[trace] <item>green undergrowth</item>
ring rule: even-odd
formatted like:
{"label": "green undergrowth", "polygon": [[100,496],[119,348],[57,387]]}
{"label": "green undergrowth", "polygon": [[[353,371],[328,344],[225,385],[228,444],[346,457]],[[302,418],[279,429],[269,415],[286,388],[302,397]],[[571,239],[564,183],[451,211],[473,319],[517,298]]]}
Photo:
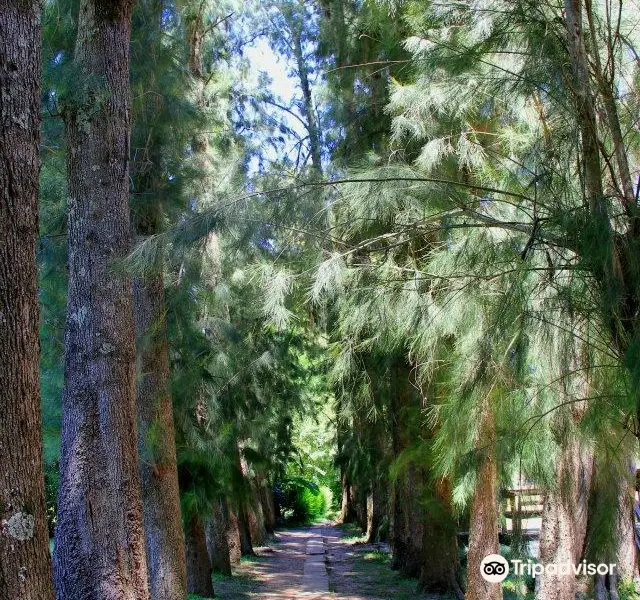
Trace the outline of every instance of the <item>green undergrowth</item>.
{"label": "green undergrowth", "polygon": [[[396,600],[433,600],[434,596],[425,594],[418,591],[418,583],[416,579],[402,577],[398,572],[391,569],[390,564],[390,554],[379,549],[355,551],[353,565],[354,576],[358,581],[358,593],[366,597],[389,598]],[[448,596],[441,596],[439,600],[450,600]]]}
{"label": "green undergrowth", "polygon": [[640,600],[640,593],[637,584],[632,580],[623,580],[618,587],[618,591],[620,600]]}
{"label": "green undergrowth", "polygon": [[241,560],[241,563],[255,563],[268,561],[270,557],[268,556],[262,556],[255,555],[251,556],[242,556],[240,560]]}
{"label": "green undergrowth", "polygon": [[292,477],[277,483],[274,488],[274,498],[279,507],[286,525],[309,525],[324,520],[333,509],[333,493],[329,487],[312,482],[301,477]]}
{"label": "green undergrowth", "polygon": [[342,537],[342,541],[349,543],[364,543],[366,539],[366,535],[358,525],[354,523],[342,523],[337,525],[337,528],[344,532],[345,536]]}
{"label": "green undergrowth", "polygon": [[[260,582],[249,575],[238,573],[230,577],[219,573],[214,573],[213,580],[215,598],[221,598],[225,600],[248,600],[253,597],[255,597],[255,593],[260,591]],[[187,600],[209,600],[209,598],[202,597],[194,594],[190,594]]]}

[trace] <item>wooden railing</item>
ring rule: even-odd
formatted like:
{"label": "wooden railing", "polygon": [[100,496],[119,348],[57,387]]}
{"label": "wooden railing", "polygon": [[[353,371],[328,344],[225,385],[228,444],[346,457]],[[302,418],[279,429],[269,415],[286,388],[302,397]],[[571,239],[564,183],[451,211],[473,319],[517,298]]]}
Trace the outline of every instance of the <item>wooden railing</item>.
{"label": "wooden railing", "polygon": [[533,486],[524,486],[503,491],[503,498],[506,504],[504,514],[506,523],[503,528],[503,533],[508,534],[519,534],[525,537],[538,537],[540,531],[543,508],[544,496],[542,490]]}

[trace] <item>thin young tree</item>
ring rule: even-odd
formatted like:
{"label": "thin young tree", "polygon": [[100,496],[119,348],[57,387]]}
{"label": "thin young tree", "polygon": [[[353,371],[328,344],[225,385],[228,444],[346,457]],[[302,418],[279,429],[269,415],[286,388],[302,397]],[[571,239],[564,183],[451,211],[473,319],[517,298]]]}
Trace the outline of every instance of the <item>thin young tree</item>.
{"label": "thin young tree", "polygon": [[53,596],[47,526],[45,516],[39,365],[40,353],[36,243],[39,230],[38,192],[39,176],[41,42],[41,19],[42,3],[38,0],[3,0],[0,4],[0,333],[0,379],[2,386],[0,433],[0,597],[30,600],[50,600]]}
{"label": "thin young tree", "polygon": [[135,338],[131,281],[118,264],[131,250],[129,203],[129,161],[130,117],[129,94],[129,49],[133,1],[84,0],[80,3],[74,61],[76,88],[64,100],[63,106],[68,154],[68,227],[69,283],[65,345],[65,386],[63,404],[60,480],[54,562],[57,599],[96,597],[108,600],[149,599],[136,432]]}

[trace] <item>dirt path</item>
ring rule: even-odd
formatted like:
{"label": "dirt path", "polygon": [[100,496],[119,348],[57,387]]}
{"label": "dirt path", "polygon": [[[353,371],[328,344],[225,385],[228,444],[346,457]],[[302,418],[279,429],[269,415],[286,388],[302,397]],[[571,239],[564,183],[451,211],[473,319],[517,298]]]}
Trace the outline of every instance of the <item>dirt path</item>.
{"label": "dirt path", "polygon": [[285,599],[303,598],[311,600],[420,600],[424,599],[435,600],[437,596],[429,596],[416,593],[416,581],[403,579],[388,567],[388,552],[384,546],[363,544],[358,538],[347,534],[340,528],[330,524],[278,531],[275,542],[269,546],[257,549],[257,558],[242,562],[235,570],[233,578],[216,577],[215,584],[216,597],[226,600],[273,599]]}

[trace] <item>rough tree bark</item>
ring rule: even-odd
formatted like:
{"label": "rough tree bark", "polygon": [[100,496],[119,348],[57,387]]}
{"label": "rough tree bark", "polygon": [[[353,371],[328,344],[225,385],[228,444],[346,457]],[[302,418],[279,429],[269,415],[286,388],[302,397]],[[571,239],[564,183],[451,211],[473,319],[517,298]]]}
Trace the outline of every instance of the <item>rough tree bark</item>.
{"label": "rough tree bark", "polygon": [[[205,22],[205,10],[209,4],[203,1],[194,13],[189,15],[186,32],[189,51],[188,60],[188,68],[194,82],[194,95],[196,103],[203,112],[207,110],[209,102],[206,93],[206,86],[210,79],[205,72],[205,65],[203,53],[203,45],[209,28]],[[226,572],[228,563],[234,564],[240,561],[240,539],[238,521],[232,513],[224,499],[228,518],[221,521],[216,517],[215,510],[208,523],[207,529],[211,530],[210,541],[224,534],[218,528],[223,527],[227,540],[226,544],[220,539],[211,558],[221,571]],[[200,176],[192,182],[194,196],[199,209],[207,207],[209,195],[213,186],[212,175],[212,167],[209,143],[209,136],[208,132],[198,131],[190,141]],[[219,283],[222,273],[219,238],[215,232],[210,232],[203,244],[203,259],[201,271],[205,285],[212,289]],[[204,328],[208,329],[206,314],[202,319]],[[219,554],[228,549],[228,556],[223,557]],[[225,309],[226,313],[223,318],[229,319],[228,309]],[[248,533],[248,522],[246,529]]]}
{"label": "rough tree bark", "polygon": [[251,536],[251,532],[248,511],[244,500],[240,500],[238,503],[237,515],[237,519],[240,538],[240,548],[242,556],[254,556],[255,554],[253,547]]}
{"label": "rough tree bark", "polygon": [[[593,464],[593,453],[577,439],[569,439],[562,446],[556,464],[556,486],[546,494],[544,501],[542,524],[540,535],[540,562],[544,564],[553,564],[578,563],[583,553],[588,519],[588,503]],[[576,575],[572,572],[551,574],[544,573],[536,578],[536,597],[542,600],[574,600],[576,593]]]}
{"label": "rough tree bark", "polygon": [[[423,512],[420,502],[420,492],[425,483],[424,474],[415,465],[411,465],[398,474],[393,486],[392,507],[391,511],[392,525],[390,541],[393,552],[392,559],[392,568],[399,570],[406,576],[418,577],[421,569],[423,536],[424,532]],[[415,409],[420,400],[410,380],[410,367],[403,358],[398,358],[395,362],[392,378],[392,436],[393,454],[396,458],[409,447],[412,441],[412,435],[408,425],[415,425],[415,418],[409,416]]]}
{"label": "rough tree bark", "polygon": [[59,600],[94,598],[102,600],[145,600],[149,599],[135,420],[135,341],[131,282],[114,265],[131,251],[129,203],[129,46],[133,0],[80,0],[75,58],[79,92],[63,102],[68,152],[68,232],[69,282],[65,344],[65,388],[63,398],[61,468],[54,562],[56,593]]}
{"label": "rough tree bark", "polygon": [[354,502],[352,495],[352,487],[347,477],[346,473],[343,472],[341,479],[342,483],[342,491],[341,510],[338,519],[338,523],[352,523],[356,518],[356,512]]}
{"label": "rough tree bark", "polygon": [[232,565],[240,563],[242,554],[241,550],[240,531],[237,515],[231,508],[231,507],[227,501],[229,524],[227,532],[227,536],[229,547],[229,558]]}
{"label": "rough tree bark", "polygon": [[[594,600],[619,600],[618,587],[621,581],[631,582],[638,572],[633,511],[635,502],[635,477],[630,477],[631,473],[618,474],[613,480],[608,474],[608,466],[605,462],[596,460],[592,482],[590,502],[590,515],[602,514],[601,511],[608,510],[610,515],[615,510],[612,521],[613,531],[612,543],[603,548],[593,545],[588,550],[588,559],[593,562],[616,565],[614,572],[607,575],[595,575],[594,580]],[[635,476],[635,444],[625,444],[623,439],[622,450],[617,450]],[[589,522],[589,528],[596,526]]]}
{"label": "rough tree bark", "polygon": [[236,511],[237,521],[240,539],[241,556],[251,556],[255,555],[252,542],[251,535],[250,520],[249,520],[247,491],[249,487],[242,465],[242,451],[240,446],[240,442],[234,442],[235,462],[238,478],[234,479],[236,503]]}
{"label": "rough tree bark", "polygon": [[154,600],[183,600],[186,595],[186,565],[184,535],[182,527],[172,403],[169,387],[169,363],[166,327],[163,278],[161,273],[134,282],[134,311],[138,352],[138,372],[137,407],[143,508],[150,591]]}
{"label": "rough tree bark", "polygon": [[365,532],[367,531],[368,519],[368,494],[365,486],[354,486],[354,495],[357,499],[356,506],[357,523],[361,530]]}
{"label": "rough tree bark", "polygon": [[460,562],[458,548],[456,523],[453,518],[452,493],[451,481],[445,479],[438,479],[432,486],[433,497],[425,517],[423,537],[423,550],[421,567],[419,579],[421,588],[428,592],[451,593],[455,594],[457,598],[465,598],[459,583],[460,571]]}
{"label": "rough tree bark", "polygon": [[39,315],[36,249],[39,224],[38,213],[41,44],[41,1],[0,0],[0,380],[2,384],[0,433],[0,598],[28,600],[50,600],[53,596],[44,495],[39,374]]}
{"label": "rough tree bark", "polygon": [[367,522],[366,533],[367,543],[374,543],[379,541],[383,541],[383,535],[381,535],[381,528],[387,509],[388,488],[385,474],[376,474],[371,484],[371,489],[367,497]]}
{"label": "rough tree bark", "polygon": [[[386,540],[388,535],[388,526],[384,527],[390,504],[389,499],[390,488],[389,481],[389,464],[391,452],[391,446],[387,420],[385,414],[385,406],[388,400],[386,387],[379,384],[372,384],[372,400],[377,410],[375,419],[365,418],[361,430],[365,437],[364,444],[369,457],[370,470],[369,474],[370,482],[366,503],[366,535],[367,543],[373,543]],[[372,368],[369,377],[372,382],[376,381],[376,373]]]}
{"label": "rough tree bark", "polygon": [[[150,592],[154,600],[183,600],[186,596],[186,562],[178,477],[173,409],[169,378],[169,356],[162,255],[146,275],[134,280],[134,318],[136,330],[137,368],[137,405],[138,445],[140,453],[143,508]],[[165,182],[163,178],[163,156],[169,143],[153,122],[161,116],[163,102],[149,103],[147,118],[141,120],[138,127],[148,147],[143,159],[134,160],[131,167],[134,190],[137,198],[148,198],[144,201],[134,202],[132,209],[132,225],[138,242],[142,242],[149,237],[162,232],[164,215],[161,196]],[[162,22],[167,0],[153,0],[148,7],[148,18],[144,24],[157,40],[162,40],[165,27]],[[147,93],[162,98],[165,92],[154,79],[147,81]]]}
{"label": "rough tree bark", "polygon": [[394,489],[392,518],[393,522],[391,541],[393,552],[392,568],[399,570],[406,576],[413,577],[418,577],[421,569],[424,526],[419,495],[416,488],[424,486],[424,479],[415,467],[408,467],[404,474],[398,476]]}
{"label": "rough tree bark", "polygon": [[265,520],[264,515],[259,497],[259,492],[253,480],[251,482],[251,489],[252,495],[248,513],[249,519],[251,540],[253,546],[262,546],[266,542],[267,532],[265,525]]}
{"label": "rough tree bark", "polygon": [[[559,394],[571,407],[557,413],[555,426],[560,448],[555,467],[556,473],[555,486],[545,494],[540,541],[540,562],[544,564],[577,564],[584,554],[589,511],[589,501],[593,472],[594,459],[593,448],[580,439],[575,430],[583,418],[587,408],[587,401],[576,402],[577,399],[589,397],[589,365],[585,354],[575,357],[570,366],[573,377],[564,378]],[[541,600],[575,600],[576,590],[576,575],[572,572],[544,573],[536,578],[536,597]],[[571,323],[574,330],[580,331],[581,323]]]}
{"label": "rough tree bark", "polygon": [[192,515],[188,520],[186,528],[186,544],[188,592],[190,593],[209,598],[214,596],[214,592],[212,580],[212,568],[207,549],[204,525],[201,518],[197,515]]}
{"label": "rough tree bark", "polygon": [[249,497],[246,504],[247,508],[247,515],[251,540],[253,546],[261,546],[266,539],[267,533],[265,525],[265,520],[260,499],[260,491],[256,480],[251,472],[247,460],[241,451],[240,456],[241,467],[243,476],[246,482],[246,487]]}
{"label": "rough tree bark", "polygon": [[271,535],[275,530],[276,522],[275,509],[272,489],[268,482],[268,480],[263,472],[258,472],[256,475],[256,483],[258,491],[259,499],[264,517],[264,524],[266,532]]}
{"label": "rough tree bark", "polygon": [[583,159],[585,163],[584,173],[586,190],[590,211],[595,215],[606,216],[598,142],[597,121],[595,100],[591,87],[589,73],[590,69],[586,49],[582,22],[583,8],[583,0],[564,0],[564,10],[565,22],[568,34],[568,49],[574,79],[569,87],[574,90],[576,102],[577,120],[580,130]]}
{"label": "rough tree bark", "polygon": [[230,519],[226,499],[223,498],[213,502],[211,518],[206,522],[206,537],[207,547],[213,570],[220,573],[230,576],[232,573],[231,564],[231,551],[229,543],[229,539]]}
{"label": "rough tree bark", "polygon": [[[621,479],[619,483],[618,496],[618,527],[616,563],[617,567],[617,578],[631,582],[638,574],[637,548],[635,541],[634,511],[635,501],[635,486],[631,484],[630,480]],[[633,479],[635,479],[635,464],[634,467]]]}
{"label": "rough tree bark", "polygon": [[495,448],[496,440],[495,424],[489,398],[487,398],[480,413],[480,432],[476,447],[480,449],[482,456],[472,500],[470,518],[468,560],[468,574],[466,600],[502,600],[502,584],[486,582],[481,574],[480,567],[481,561],[487,554],[499,554],[498,526],[499,522],[497,487],[497,468]]}

